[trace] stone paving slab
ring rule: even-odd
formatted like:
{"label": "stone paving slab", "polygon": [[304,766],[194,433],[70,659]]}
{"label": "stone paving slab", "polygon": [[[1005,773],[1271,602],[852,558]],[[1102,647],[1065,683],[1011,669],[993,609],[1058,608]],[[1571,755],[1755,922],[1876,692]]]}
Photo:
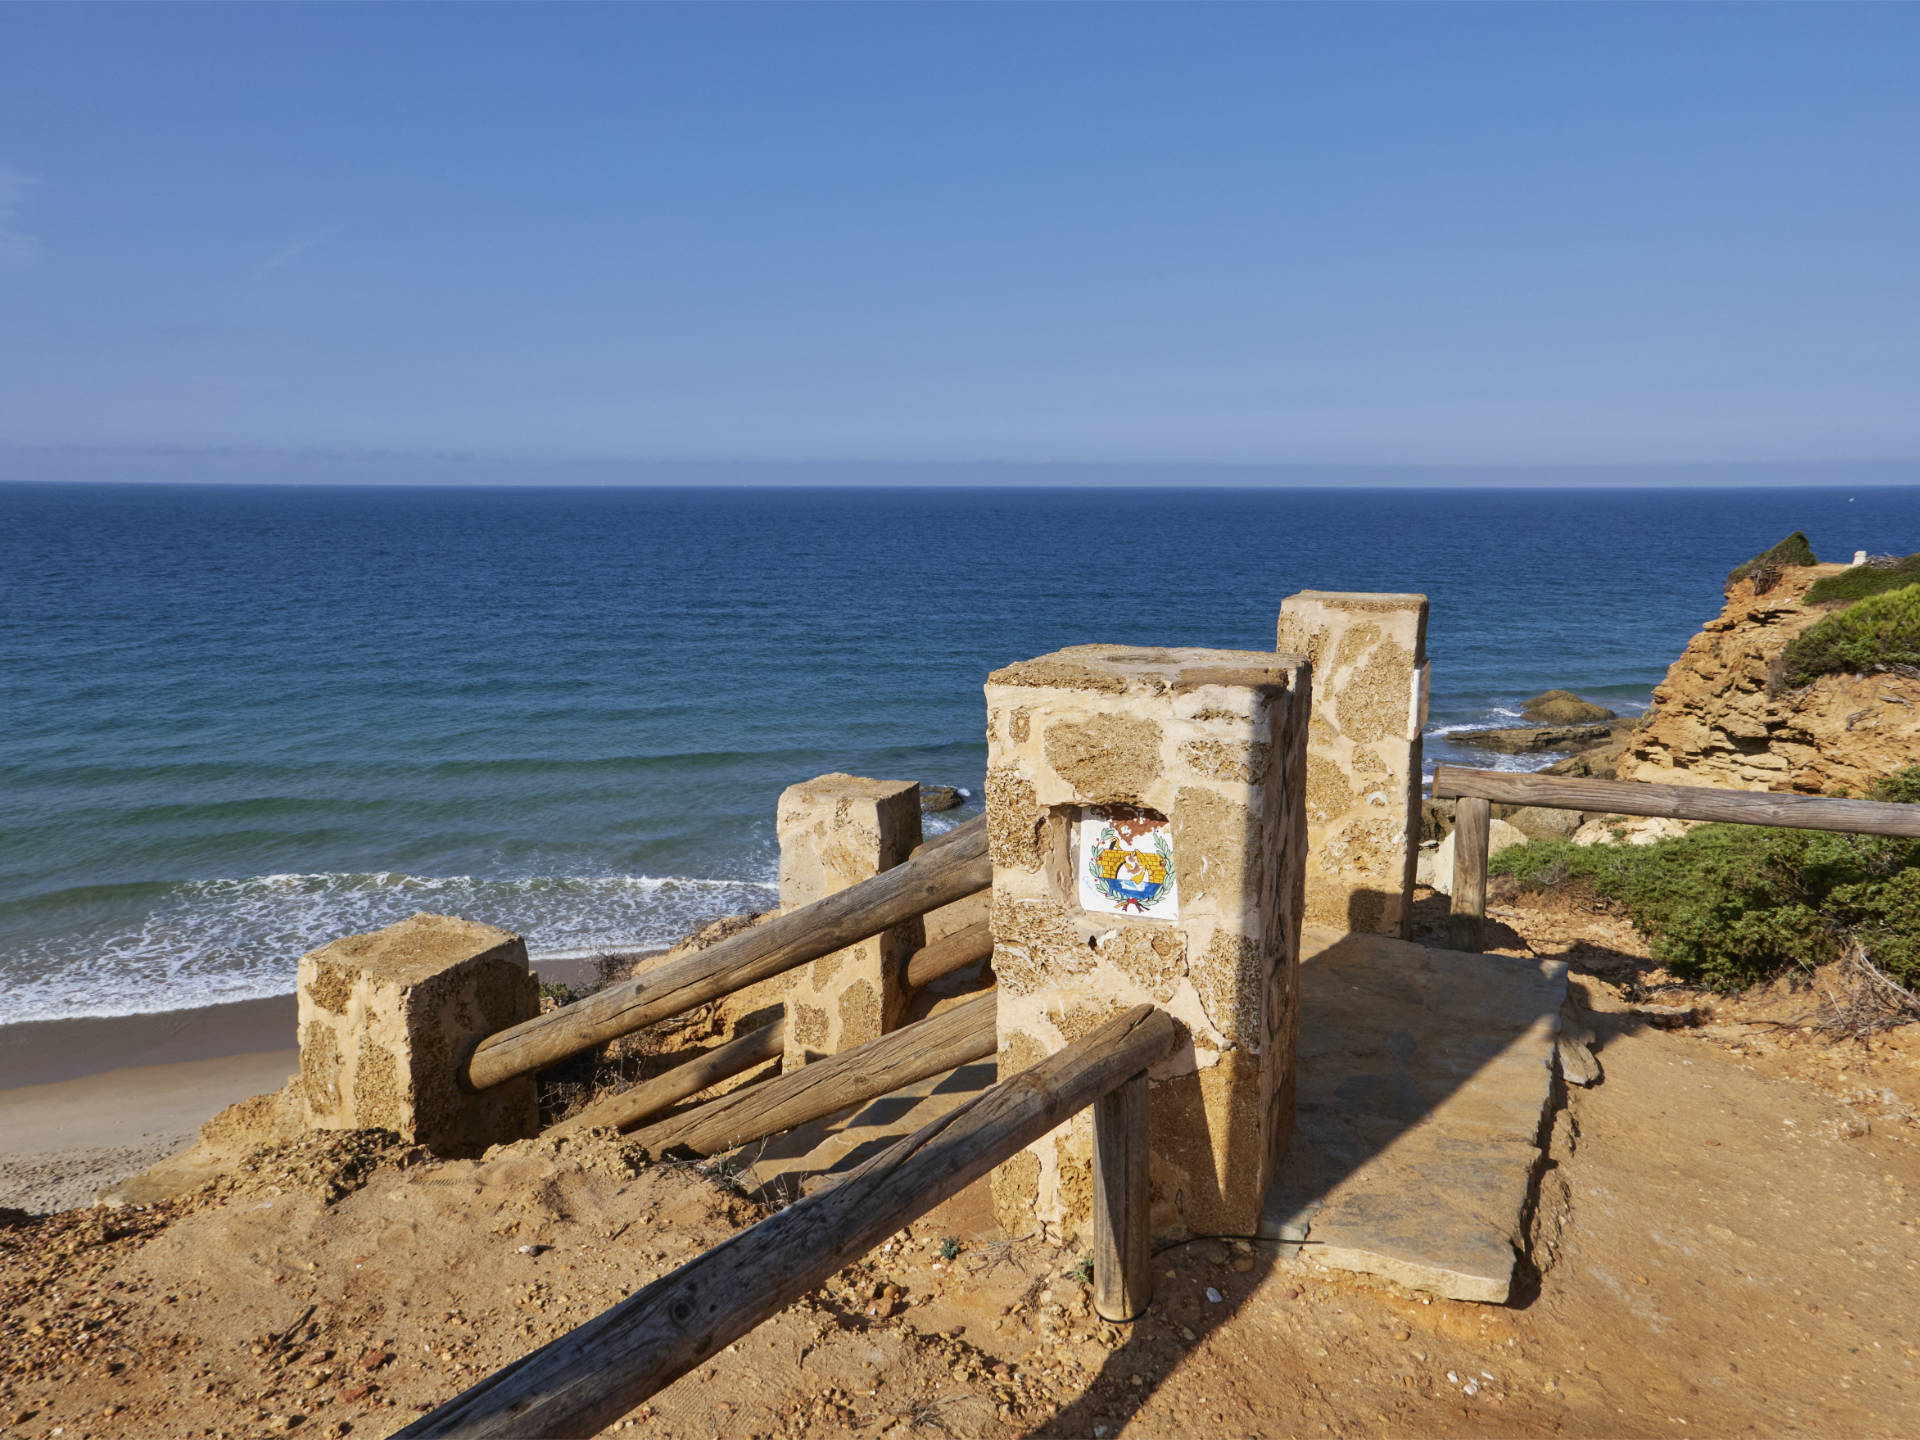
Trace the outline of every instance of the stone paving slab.
{"label": "stone paving slab", "polygon": [[1304,1242],[1311,1257],[1327,1266],[1383,1276],[1411,1288],[1463,1300],[1503,1303],[1511,1291],[1518,1235],[1541,1155],[1539,1143],[1552,1092],[1554,1053],[1566,983],[1564,964],[1434,949],[1385,937],[1310,926],[1304,931],[1297,1127],[1268,1199],[1260,1233],[1265,1238]]}

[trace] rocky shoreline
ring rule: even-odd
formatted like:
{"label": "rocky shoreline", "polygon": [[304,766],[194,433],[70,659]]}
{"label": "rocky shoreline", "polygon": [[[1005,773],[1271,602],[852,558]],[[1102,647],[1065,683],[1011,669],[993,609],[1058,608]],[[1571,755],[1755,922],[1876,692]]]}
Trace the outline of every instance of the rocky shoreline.
{"label": "rocky shoreline", "polygon": [[[1643,722],[1643,717],[1624,717],[1564,690],[1553,690],[1524,703],[1521,714],[1534,724],[1450,733],[1447,738],[1454,746],[1477,748],[1504,754],[1545,754],[1572,751],[1544,767],[1538,773],[1597,779],[1616,779],[1616,767]],[[1604,818],[1600,813],[1498,804],[1493,806],[1490,852],[1531,839],[1570,839],[1588,822]],[[1416,881],[1444,894],[1450,891],[1452,860],[1450,841],[1454,823],[1455,800],[1422,800],[1421,852],[1416,869]]]}

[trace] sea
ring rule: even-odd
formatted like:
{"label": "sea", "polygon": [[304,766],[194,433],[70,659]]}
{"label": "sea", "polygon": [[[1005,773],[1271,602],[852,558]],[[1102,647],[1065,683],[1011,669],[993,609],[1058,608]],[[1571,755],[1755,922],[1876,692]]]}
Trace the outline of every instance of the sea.
{"label": "sea", "polygon": [[967,804],[927,820],[930,833],[978,813],[985,765],[983,680],[995,666],[1088,641],[1272,649],[1280,599],[1300,589],[1419,591],[1431,597],[1429,762],[1489,763],[1455,739],[1463,730],[1513,721],[1524,697],[1557,686],[1633,714],[1720,600],[1726,570],[1799,528],[1823,558],[1920,550],[1920,490],[1910,488],[1488,489],[291,487],[16,483],[0,487],[0,1023],[155,1012],[289,993],[304,950],[427,909],[518,930],[537,956],[666,944],[708,919],[775,903],[775,802],[784,786],[829,770],[958,786]]}

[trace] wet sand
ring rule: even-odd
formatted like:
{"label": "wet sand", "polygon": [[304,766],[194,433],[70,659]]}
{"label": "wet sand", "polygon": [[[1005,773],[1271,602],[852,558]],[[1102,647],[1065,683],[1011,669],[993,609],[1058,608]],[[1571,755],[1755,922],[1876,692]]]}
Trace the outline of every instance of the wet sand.
{"label": "wet sand", "polygon": [[35,1022],[0,1027],[0,1093],[24,1086],[39,1086],[113,1071],[295,1048],[296,1044],[296,997],[290,994],[259,1000],[144,1015]]}
{"label": "wet sand", "polygon": [[[298,1067],[296,996],[288,996],[138,1016],[48,1021],[0,1027],[0,1206],[43,1212],[90,1205],[100,1191],[176,1151],[193,1139],[202,1123],[232,1103],[279,1088]],[[558,957],[536,967],[544,978],[587,984],[598,972],[591,962]]]}
{"label": "wet sand", "polygon": [[99,1191],[186,1145],[204,1121],[229,1104],[279,1087],[297,1067],[295,997],[288,996],[153,1015],[37,1022],[0,1028],[0,1205],[42,1212],[89,1205]]}
{"label": "wet sand", "polygon": [[298,1050],[284,1049],[202,1060],[118,1069],[85,1077],[0,1091],[0,1206],[46,1213],[89,1205],[103,1189],[173,1153],[192,1141],[202,1123],[231,1103],[279,1088],[298,1066]]}

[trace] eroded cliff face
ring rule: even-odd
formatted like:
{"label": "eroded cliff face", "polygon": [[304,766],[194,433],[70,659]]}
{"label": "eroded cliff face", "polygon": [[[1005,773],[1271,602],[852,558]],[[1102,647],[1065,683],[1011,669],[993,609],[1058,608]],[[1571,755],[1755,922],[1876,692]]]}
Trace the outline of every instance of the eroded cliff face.
{"label": "eroded cliff face", "polygon": [[1829,612],[1826,607],[1808,607],[1802,598],[1815,580],[1847,566],[1786,567],[1772,588],[1757,596],[1750,581],[1736,583],[1720,616],[1704,625],[1655,691],[1653,707],[1616,765],[1620,779],[1763,790],[1862,794],[1872,782],[1905,765],[1920,763],[1920,680],[1901,675],[1828,676],[1801,690],[1769,695],[1769,672],[1788,641]]}

